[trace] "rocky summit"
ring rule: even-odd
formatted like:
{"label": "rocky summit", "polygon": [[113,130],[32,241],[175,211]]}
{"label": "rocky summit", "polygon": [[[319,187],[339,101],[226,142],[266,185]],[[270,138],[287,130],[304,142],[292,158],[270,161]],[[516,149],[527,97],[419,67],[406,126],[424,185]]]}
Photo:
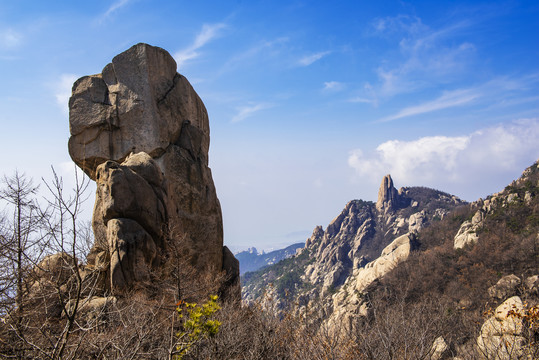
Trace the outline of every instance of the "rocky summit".
{"label": "rocky summit", "polygon": [[98,185],[92,223],[96,241],[88,257],[88,267],[102,271],[106,279],[105,288],[117,292],[149,279],[150,271],[167,263],[172,253],[179,254],[201,273],[226,273],[227,293],[234,297],[239,297],[239,263],[223,244],[222,214],[208,162],[210,135],[208,114],[202,101],[185,77],[176,72],[176,61],[163,49],[141,43],[116,56],[99,74],[82,77],[75,82],[69,104],[69,121],[70,127],[69,152],[74,162]]}
{"label": "rocky summit", "polygon": [[[537,339],[539,313],[537,252],[539,241],[538,227],[539,161],[523,171],[522,176],[497,193],[469,204],[449,194],[423,187],[407,187],[397,190],[390,175],[383,177],[376,202],[352,200],[327,227],[317,226],[303,248],[293,257],[243,277],[243,297],[246,302],[260,305],[280,317],[295,316],[300,319],[304,328],[311,329],[315,338],[327,336],[333,341],[338,339],[359,349],[357,358],[379,359],[402,358],[459,359],[536,359],[539,354]],[[418,351],[416,355],[402,356],[413,347]]]}
{"label": "rocky summit", "polygon": [[[442,219],[453,209],[466,203],[456,197],[443,192],[423,187],[403,187],[397,190],[390,175],[386,175],[382,179],[376,203],[360,200],[351,200],[343,210],[324,230],[321,226],[317,226],[303,248],[287,265],[283,264],[277,265],[287,267],[280,273],[271,267],[259,273],[246,275],[243,286],[243,298],[248,302],[259,301],[265,296],[276,301],[276,309],[288,308],[290,303],[298,304],[296,312],[314,311],[329,324],[345,323],[350,316],[355,316],[361,308],[361,293],[372,283],[386,274],[408,258],[409,254],[419,246],[416,240],[417,233],[431,223]],[[268,291],[268,282],[277,285]]]}

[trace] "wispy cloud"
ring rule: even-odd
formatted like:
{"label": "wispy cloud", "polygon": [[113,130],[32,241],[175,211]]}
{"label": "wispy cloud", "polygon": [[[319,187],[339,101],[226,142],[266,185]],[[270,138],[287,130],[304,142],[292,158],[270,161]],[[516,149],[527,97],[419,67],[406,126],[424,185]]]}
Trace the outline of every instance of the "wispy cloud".
{"label": "wispy cloud", "polygon": [[231,60],[231,62],[236,62],[247,59],[251,58],[261,53],[265,50],[273,50],[279,45],[283,44],[289,41],[289,37],[281,37],[271,40],[265,40],[260,42],[246,50],[235,56]]}
{"label": "wispy cloud", "polygon": [[[488,111],[497,108],[509,107],[524,103],[530,103],[537,102],[537,96],[531,96],[527,95],[529,90],[534,88],[539,82],[539,76],[534,73],[518,77],[496,77],[482,84],[479,84],[473,87],[443,92],[438,98],[412,106],[406,107],[395,113],[377,120],[377,122],[386,122],[408,117],[424,114],[450,108],[465,106],[474,106],[481,105],[480,111]],[[367,102],[368,97],[357,97],[358,102]]]}
{"label": "wispy cloud", "polygon": [[345,84],[341,82],[335,81],[331,81],[327,82],[324,82],[324,86],[323,90],[326,91],[331,92],[335,92],[343,90],[345,88]]}
{"label": "wispy cloud", "polygon": [[298,60],[298,65],[303,66],[308,66],[328,55],[332,52],[330,51],[323,51],[325,52],[320,52],[313,54],[305,56]]}
{"label": "wispy cloud", "polygon": [[383,37],[396,44],[399,50],[397,54],[387,54],[383,59],[381,64],[376,70],[379,80],[377,90],[379,94],[388,97],[402,93],[411,92],[433,84],[451,82],[469,69],[470,61],[475,53],[475,45],[468,41],[461,41],[458,35],[472,24],[468,21],[461,21],[442,28],[433,29],[423,23],[420,18],[403,15],[398,16],[378,19],[373,22],[374,35]]}
{"label": "wispy cloud", "polygon": [[53,85],[54,90],[54,95],[56,99],[57,104],[61,107],[65,114],[69,113],[68,112],[68,101],[71,95],[72,87],[74,83],[79,77],[73,74],[62,74],[58,82]]}
{"label": "wispy cloud", "polygon": [[539,155],[537,140],[539,136],[539,118],[519,120],[486,128],[481,129],[470,134],[461,136],[429,136],[410,141],[392,140],[382,143],[371,153],[366,153],[360,149],[356,149],[350,152],[348,159],[349,166],[355,170],[358,176],[366,178],[372,182],[378,182],[384,174],[389,173],[401,183],[413,185],[418,184],[437,187],[452,183],[460,184],[477,179],[485,179],[485,173],[491,173],[495,176],[508,171],[521,171],[520,167],[529,165],[529,161],[535,161]]}
{"label": "wispy cloud", "polygon": [[127,5],[130,1],[131,0],[119,0],[114,2],[113,2],[110,7],[106,10],[102,17],[103,18],[107,18],[109,17],[118,10],[123,7]]}
{"label": "wispy cloud", "polygon": [[0,47],[5,48],[11,48],[15,47],[20,44],[21,41],[23,37],[20,33],[12,29],[3,29],[5,30],[0,30]]}
{"label": "wispy cloud", "polygon": [[251,65],[255,64],[259,65],[261,58],[264,62],[280,56],[283,47],[290,39],[284,35],[284,37],[280,37],[270,40],[262,40],[233,56],[227,60],[219,70],[218,74],[221,75],[238,69],[246,65]]}
{"label": "wispy cloud", "polygon": [[263,110],[274,107],[274,105],[273,104],[265,103],[259,103],[257,104],[253,104],[237,108],[237,112],[238,111],[236,115],[232,117],[231,121],[232,123],[236,123],[244,120],[247,118],[251,117],[256,113]]}
{"label": "wispy cloud", "polygon": [[396,120],[401,118],[419,115],[439,110],[454,107],[466,105],[481,96],[481,94],[474,90],[466,89],[464,90],[457,90],[445,93],[441,96],[434,100],[423,103],[415,106],[407,107],[397,113],[378,120],[380,122],[386,122]]}
{"label": "wispy cloud", "polygon": [[373,30],[376,35],[380,35],[387,36],[394,33],[401,33],[403,32],[411,34],[415,34],[423,31],[428,28],[422,23],[421,19],[417,17],[404,14],[400,14],[396,16],[390,16],[381,18],[377,18],[373,20],[372,25]]}
{"label": "wispy cloud", "polygon": [[359,97],[355,97],[348,99],[348,102],[355,103],[362,103],[371,104],[375,104],[377,103],[375,99],[369,99],[361,97],[357,96]]}
{"label": "wispy cloud", "polygon": [[223,23],[218,23],[216,24],[204,24],[200,32],[198,33],[193,42],[190,46],[184,49],[178,51],[173,55],[180,69],[187,62],[200,56],[199,50],[208,43],[219,35],[221,30],[227,26]]}

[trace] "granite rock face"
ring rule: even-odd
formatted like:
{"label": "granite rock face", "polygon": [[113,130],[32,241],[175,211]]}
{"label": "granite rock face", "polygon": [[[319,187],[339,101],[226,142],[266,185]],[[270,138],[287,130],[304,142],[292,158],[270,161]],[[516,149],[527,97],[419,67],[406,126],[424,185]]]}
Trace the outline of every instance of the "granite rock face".
{"label": "granite rock face", "polygon": [[176,72],[176,62],[165,50],[145,44],[138,44],[113,58],[112,62],[105,67],[101,74],[82,77],[75,82],[69,103],[70,113],[70,128],[69,151],[74,161],[93,179],[98,165],[108,160],[121,161],[132,152],[145,152],[155,158],[164,154],[170,145],[180,141],[190,134],[182,134],[182,128],[190,125],[198,130],[198,141],[190,145],[199,149],[188,149],[206,155],[202,162],[207,165],[207,155],[209,148],[209,123],[207,113],[203,103],[185,77]]}
{"label": "granite rock face", "polygon": [[[332,296],[333,302],[333,311],[327,321],[330,328],[337,328],[336,324],[350,324],[353,317],[357,309],[361,308],[362,302],[361,295],[369,285],[378,279],[382,278],[399,264],[407,259],[411,253],[417,246],[415,235],[408,233],[398,237],[384,249],[378,258],[362,267],[355,269],[342,287]],[[359,314],[365,317],[365,314]]]}
{"label": "granite rock face", "polygon": [[[70,127],[69,152],[76,164],[98,184],[93,219],[93,225],[96,241],[87,262],[97,268],[106,268],[107,288],[122,289],[136,282],[147,280],[151,269],[165,262],[170,249],[180,249],[183,257],[201,272],[219,272],[227,270],[229,284],[236,284],[239,271],[224,248],[221,210],[208,162],[209,140],[209,120],[204,104],[185,77],[177,73],[175,60],[163,49],[140,43],[114,57],[111,63],[105,66],[101,74],[82,77],[75,82],[69,103],[70,113]],[[225,268],[222,259],[228,259]],[[239,297],[239,290],[233,295]]]}
{"label": "granite rock face", "polygon": [[399,201],[397,200],[399,199],[397,190],[394,188],[392,179],[389,174],[384,176],[382,180],[381,185],[379,189],[378,197],[376,205],[376,209],[379,211],[390,211],[395,209]]}
{"label": "granite rock face", "polygon": [[522,318],[524,314],[524,307],[520,297],[515,296],[506,300],[499,306],[495,310],[494,315],[487,319],[481,328],[480,334],[477,339],[477,345],[480,358],[487,359],[512,359],[525,358],[524,350],[525,340],[523,336],[524,324]]}
{"label": "granite rock face", "polygon": [[503,212],[512,208],[517,208],[521,206],[528,206],[536,195],[530,191],[520,191],[520,194],[517,189],[523,186],[532,186],[537,183],[537,171],[539,171],[539,164],[537,162],[524,171],[519,179],[514,181],[503,190],[499,192],[489,196],[485,199],[480,199],[469,205],[478,209],[477,210],[471,220],[467,220],[462,223],[459,230],[454,238],[454,248],[459,249],[467,247],[471,247],[476,243],[480,241],[480,232],[485,225],[485,221],[497,212]]}
{"label": "granite rock face", "polygon": [[[368,286],[385,275],[408,257],[417,247],[416,233],[448,214],[450,210],[465,203],[454,196],[432,189],[421,187],[402,187],[397,191],[389,174],[383,178],[379,189],[377,203],[355,199],[347,203],[342,211],[329,224],[325,230],[322,226],[317,226],[303,248],[293,257],[295,261],[286,267],[286,271],[279,273],[270,267],[257,277],[253,276],[243,287],[243,299],[247,302],[259,301],[269,309],[281,315],[280,310],[290,306],[299,314],[311,313],[323,320],[322,324],[331,330],[337,324],[349,324],[356,318],[367,316],[368,308],[363,296]],[[294,297],[282,295],[283,291],[277,287],[273,290],[267,283],[282,284],[297,274],[296,283],[287,289],[292,293],[296,289],[309,289],[302,292],[298,290]]]}

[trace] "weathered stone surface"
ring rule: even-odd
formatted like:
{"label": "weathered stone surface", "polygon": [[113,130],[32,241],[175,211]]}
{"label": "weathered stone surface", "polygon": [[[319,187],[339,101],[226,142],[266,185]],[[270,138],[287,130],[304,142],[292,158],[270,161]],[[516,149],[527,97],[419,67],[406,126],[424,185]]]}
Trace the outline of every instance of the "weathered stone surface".
{"label": "weathered stone surface", "polygon": [[93,225],[96,242],[88,258],[90,267],[107,272],[110,283],[108,288],[119,289],[149,278],[151,269],[166,261],[169,249],[180,249],[182,256],[199,271],[220,273],[223,269],[229,273],[227,278],[236,280],[236,264],[223,247],[222,215],[208,162],[209,140],[209,121],[205,106],[185,77],[177,73],[175,61],[165,50],[145,44],[138,44],[113,58],[111,63],[105,66],[101,74],[86,76],[75,82],[70,103],[70,131],[69,150],[72,158],[97,184],[96,204],[94,208]]}
{"label": "weathered stone surface", "polygon": [[[160,188],[152,185],[143,177],[136,172],[137,166],[130,166],[131,159],[127,159],[122,165],[112,161],[108,161],[97,168],[97,190],[96,203],[94,209],[94,226],[98,226],[96,222],[101,222],[104,227],[110,219],[117,218],[130,218],[141,224],[147,232],[158,238],[162,238],[166,219],[166,213],[163,201],[163,194]],[[146,157],[138,153],[138,158]],[[150,158],[148,162],[154,162]]]}
{"label": "weathered stone surface", "polygon": [[524,327],[522,318],[518,315],[523,313],[523,305],[521,300],[517,295],[508,299],[496,308],[494,315],[486,320],[482,326],[480,334],[477,339],[478,352],[481,358],[490,359],[512,359],[519,358],[523,355],[525,339],[522,335]]}
{"label": "weathered stone surface", "polygon": [[415,236],[412,234],[406,234],[397,238],[383,250],[379,258],[354,272],[355,284],[354,282],[353,287],[356,291],[361,292],[370,284],[375,280],[382,277],[394,268],[399,263],[407,259],[410,253],[413,249],[415,245]]}
{"label": "weathered stone surface", "polygon": [[110,259],[110,275],[111,283],[114,287],[123,288],[135,282],[149,281],[150,276],[150,271],[156,258],[157,250],[156,246],[151,236],[136,221],[129,219],[111,219],[107,224],[107,238],[109,247]]}
{"label": "weathered stone surface", "polygon": [[396,239],[383,250],[381,255],[375,260],[369,263],[364,268],[355,269],[352,274],[345,283],[333,297],[333,312],[328,319],[327,323],[330,328],[336,327],[336,324],[351,322],[354,316],[362,316],[358,312],[361,307],[359,299],[355,301],[352,299],[357,298],[357,294],[361,294],[366,288],[376,280],[381,278],[395,268],[398,264],[407,259],[413,249],[416,245],[415,235],[411,233],[400,236]]}
{"label": "weathered stone surface", "polygon": [[408,222],[408,232],[416,232],[420,231],[423,227],[425,222],[426,222],[426,213],[423,209],[423,211],[413,214],[409,217]]}
{"label": "weathered stone surface", "polygon": [[461,226],[454,239],[454,248],[457,249],[463,248],[468,245],[472,245],[478,241],[478,237],[475,231],[476,231],[477,227],[473,225],[470,221],[465,221]]}
{"label": "weathered stone surface", "polygon": [[198,145],[207,154],[209,147],[209,124],[206,110],[202,102],[185,77],[176,73],[176,62],[164,49],[143,44],[138,44],[117,56],[103,69],[102,74],[83,77],[75,82],[69,105],[70,109],[70,131],[69,150],[74,161],[94,180],[97,166],[107,160],[121,161],[132,152],[145,152],[154,157],[165,152],[168,146],[179,139],[184,122],[188,121],[203,134]]}
{"label": "weathered stone surface", "polygon": [[525,283],[525,288],[528,293],[533,294],[539,294],[539,275],[536,275],[526,278]]}
{"label": "weathered stone surface", "polygon": [[[113,296],[104,297],[94,296],[90,296],[92,297],[79,299],[77,311],[81,313],[91,313],[102,312],[109,306],[117,304],[117,298]],[[76,301],[75,299],[71,299],[66,305],[66,309],[71,312],[73,312]]]}
{"label": "weathered stone surface", "polygon": [[227,275],[222,291],[223,297],[229,299],[237,300],[241,299],[241,290],[240,279],[239,262],[228,248],[229,247],[224,246],[223,251],[223,269]]}
{"label": "weathered stone surface", "polygon": [[443,358],[448,352],[449,350],[449,346],[446,342],[443,337],[439,336],[441,337],[436,338],[431,348],[430,354],[430,360],[439,360]]}
{"label": "weathered stone surface", "polygon": [[379,189],[378,198],[376,205],[377,210],[382,211],[389,211],[394,210],[397,205],[398,201],[398,194],[397,190],[393,187],[393,182],[389,174],[382,179],[381,185]]}
{"label": "weathered stone surface", "polygon": [[36,265],[31,276],[33,278],[41,280],[54,281],[60,283],[64,283],[72,271],[74,266],[74,258],[65,252],[62,252],[46,256],[41,262]]}
{"label": "weathered stone surface", "polygon": [[488,289],[489,296],[500,299],[505,299],[516,294],[517,288],[521,283],[520,278],[513,274],[502,277],[495,285],[494,285]]}

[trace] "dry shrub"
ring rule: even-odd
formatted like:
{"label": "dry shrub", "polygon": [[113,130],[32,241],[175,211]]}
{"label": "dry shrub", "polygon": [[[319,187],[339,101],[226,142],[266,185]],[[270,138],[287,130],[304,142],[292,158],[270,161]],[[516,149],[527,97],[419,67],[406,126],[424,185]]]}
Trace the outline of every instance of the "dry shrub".
{"label": "dry shrub", "polygon": [[217,319],[223,323],[218,334],[214,337],[204,340],[197,345],[197,349],[190,354],[189,359],[225,359],[236,360],[289,359],[303,360],[332,359],[357,359],[358,353],[352,338],[346,335],[339,336],[307,325],[304,319],[288,314],[281,320],[257,306],[249,307],[242,307],[225,303],[217,315]]}

